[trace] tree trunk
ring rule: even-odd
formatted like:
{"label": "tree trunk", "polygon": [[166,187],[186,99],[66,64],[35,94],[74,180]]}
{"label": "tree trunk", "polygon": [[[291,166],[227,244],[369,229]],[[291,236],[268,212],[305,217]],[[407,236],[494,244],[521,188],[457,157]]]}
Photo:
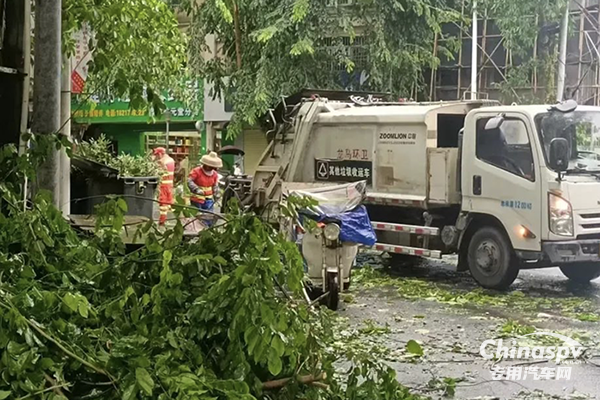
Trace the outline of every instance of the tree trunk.
{"label": "tree trunk", "polygon": [[[57,134],[60,128],[60,122],[61,68],[62,64],[61,43],[61,0],[36,0],[35,45],[34,85],[33,100],[33,113],[32,130],[34,134],[42,134],[46,135]],[[47,159],[38,171],[37,189],[44,189],[52,192],[54,205],[59,206],[60,198],[60,158],[58,150],[52,149]]]}

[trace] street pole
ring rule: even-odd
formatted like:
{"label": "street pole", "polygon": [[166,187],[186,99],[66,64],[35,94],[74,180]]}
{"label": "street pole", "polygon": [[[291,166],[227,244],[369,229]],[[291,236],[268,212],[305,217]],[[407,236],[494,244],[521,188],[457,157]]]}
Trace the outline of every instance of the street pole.
{"label": "street pole", "polygon": [[[71,140],[71,73],[72,69],[71,64],[71,59],[65,55],[63,57],[63,66],[61,80],[61,125],[63,128],[60,134]],[[61,149],[60,154],[60,209],[66,218],[70,212],[70,178],[71,166],[70,159],[65,149]]]}
{"label": "street pole", "polygon": [[216,129],[215,128],[214,122],[208,122],[206,125],[206,152],[207,154],[214,150],[215,146],[214,147],[216,133],[215,135],[215,133]]}
{"label": "street pole", "polygon": [[165,113],[166,127],[166,143],[165,148],[167,155],[169,152],[169,144],[170,128],[170,124],[171,114],[169,110],[168,109]]}
{"label": "street pole", "polygon": [[568,39],[569,10],[569,3],[567,2],[566,8],[561,26],[560,37],[560,43],[558,63],[557,82],[557,94],[556,92],[557,101],[560,102],[564,99],[564,94],[566,74],[567,43]]}
{"label": "street pole", "polygon": [[[23,84],[21,113],[20,132],[21,136],[26,132],[28,127],[29,109],[30,87],[31,65],[31,4],[30,0],[23,1],[24,12],[23,35],[23,56],[24,54],[23,70],[24,75]],[[19,154],[24,154],[27,147],[27,143],[22,141],[22,137],[20,137]]]}
{"label": "street pole", "polygon": [[471,80],[471,100],[477,100],[477,82],[478,54],[478,24],[477,5],[475,0],[473,6],[473,22],[472,43]]}
{"label": "street pole", "polygon": [[[36,134],[49,135],[58,133],[60,126],[60,109],[61,75],[62,58],[61,51],[61,0],[36,0],[35,17],[35,53],[32,132]],[[38,169],[37,180],[37,190],[43,189],[51,192],[54,204],[58,207],[60,200],[60,176],[59,172],[60,164],[59,152],[53,148],[42,166]]]}
{"label": "street pole", "polygon": [[[28,131],[29,111],[31,64],[31,1],[28,0],[23,1],[24,12],[23,35],[23,57],[24,55],[23,70],[24,75],[23,84],[21,112],[19,147],[19,155],[25,154],[29,143],[28,141],[24,141],[22,135]],[[25,177],[23,188],[23,207],[26,208],[26,202],[28,195],[29,183],[27,177]]]}

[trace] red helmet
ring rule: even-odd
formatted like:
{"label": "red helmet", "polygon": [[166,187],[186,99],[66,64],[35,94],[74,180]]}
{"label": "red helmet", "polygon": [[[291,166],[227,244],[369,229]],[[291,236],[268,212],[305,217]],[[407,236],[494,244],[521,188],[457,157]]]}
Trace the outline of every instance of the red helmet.
{"label": "red helmet", "polygon": [[166,153],[166,149],[163,147],[158,147],[153,149],[153,155],[160,156],[164,155]]}

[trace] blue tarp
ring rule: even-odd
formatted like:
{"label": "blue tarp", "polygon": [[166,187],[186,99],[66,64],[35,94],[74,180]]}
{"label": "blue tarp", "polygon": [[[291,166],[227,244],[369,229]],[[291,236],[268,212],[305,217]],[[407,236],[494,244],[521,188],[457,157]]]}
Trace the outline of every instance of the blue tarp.
{"label": "blue tarp", "polygon": [[318,222],[335,220],[339,222],[341,230],[340,235],[340,240],[343,242],[349,242],[361,244],[368,246],[373,246],[376,242],[376,236],[371,224],[365,205],[361,205],[352,210],[337,214],[323,214],[318,216]]}
{"label": "blue tarp", "polygon": [[361,244],[368,246],[373,246],[377,240],[373,229],[365,206],[361,204],[366,191],[366,181],[361,181],[340,185],[292,191],[290,196],[307,197],[317,200],[318,204],[309,210],[304,210],[300,213],[306,217],[310,218],[319,222],[331,222],[336,221],[340,226],[340,241]]}

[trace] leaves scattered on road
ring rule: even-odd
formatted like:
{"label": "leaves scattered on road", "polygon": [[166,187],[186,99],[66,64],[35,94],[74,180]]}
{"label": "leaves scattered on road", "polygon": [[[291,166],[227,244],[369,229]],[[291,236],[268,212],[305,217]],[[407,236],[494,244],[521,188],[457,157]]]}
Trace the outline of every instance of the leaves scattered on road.
{"label": "leaves scattered on road", "polygon": [[479,288],[470,291],[454,288],[447,284],[437,283],[415,278],[395,277],[388,274],[382,269],[366,266],[354,271],[353,281],[363,288],[386,287],[392,287],[397,289],[397,294],[406,299],[432,301],[455,306],[495,308],[526,313],[536,313],[543,311],[558,313],[563,316],[583,321],[594,322],[600,321],[600,316],[594,303],[588,299],[573,296],[558,298],[550,298],[531,296],[517,290],[505,293],[492,291]]}

